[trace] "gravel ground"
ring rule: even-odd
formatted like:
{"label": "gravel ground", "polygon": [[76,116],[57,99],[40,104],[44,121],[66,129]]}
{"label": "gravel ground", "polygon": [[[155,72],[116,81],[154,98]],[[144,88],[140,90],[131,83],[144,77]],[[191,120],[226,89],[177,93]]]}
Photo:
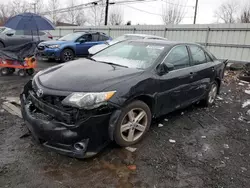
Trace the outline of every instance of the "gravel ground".
{"label": "gravel ground", "polygon": [[[250,107],[242,108],[242,104],[245,100],[250,99],[250,95],[243,92],[250,86],[245,83],[239,85],[239,81],[235,79],[235,72],[226,72],[221,94],[215,105],[210,108],[203,108],[197,105],[170,114],[154,121],[149,132],[143,141],[134,146],[138,149],[133,153],[123,148],[118,148],[112,143],[94,158],[86,160],[79,160],[63,156],[47,150],[34,142],[31,136],[21,138],[27,131],[23,120],[4,111],[0,108],[0,187],[35,188],[76,188],[81,187],[106,188],[130,188],[135,187],[148,188],[250,188],[250,144],[249,127],[250,116],[245,113]],[[12,96],[18,96],[23,86],[30,78],[21,78],[14,75],[6,77],[0,77],[0,89],[1,97]],[[48,62],[39,62],[40,70],[53,64]],[[164,125],[158,128],[159,123]],[[0,99],[0,105],[4,101]]]}

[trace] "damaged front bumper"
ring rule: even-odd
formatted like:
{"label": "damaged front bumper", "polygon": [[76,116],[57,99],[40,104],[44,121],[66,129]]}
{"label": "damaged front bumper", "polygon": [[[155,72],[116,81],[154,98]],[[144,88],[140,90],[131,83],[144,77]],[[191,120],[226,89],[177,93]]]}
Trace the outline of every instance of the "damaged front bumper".
{"label": "damaged front bumper", "polygon": [[[33,136],[38,142],[42,144],[46,147],[55,151],[59,153],[73,157],[80,158],[85,158],[90,157],[98,153],[106,144],[110,142],[109,131],[109,122],[112,112],[115,110],[110,108],[105,109],[100,112],[95,111],[88,114],[84,116],[79,116],[79,113],[75,111],[73,115],[70,111],[63,110],[48,103],[38,98],[31,88],[31,81],[24,87],[24,92],[20,95],[22,111],[22,115],[25,121],[28,128],[31,132]],[[77,117],[73,116],[77,114]]]}

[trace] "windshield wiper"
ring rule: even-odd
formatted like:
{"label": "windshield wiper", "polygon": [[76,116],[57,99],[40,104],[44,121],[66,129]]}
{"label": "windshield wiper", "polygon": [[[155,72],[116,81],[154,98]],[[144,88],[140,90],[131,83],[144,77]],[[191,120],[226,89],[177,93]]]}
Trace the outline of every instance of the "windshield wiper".
{"label": "windshield wiper", "polygon": [[130,68],[128,66],[120,65],[121,64],[116,64],[111,62],[99,61],[97,62],[108,64],[112,66],[118,66],[126,68]]}
{"label": "windshield wiper", "polygon": [[95,59],[89,56],[85,57],[85,58],[93,61],[97,61]]}

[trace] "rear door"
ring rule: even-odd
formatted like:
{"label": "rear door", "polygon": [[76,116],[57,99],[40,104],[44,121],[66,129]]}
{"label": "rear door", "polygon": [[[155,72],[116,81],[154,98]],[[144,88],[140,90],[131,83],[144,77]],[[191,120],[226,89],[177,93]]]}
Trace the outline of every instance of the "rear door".
{"label": "rear door", "polygon": [[157,106],[160,108],[156,110],[162,114],[165,114],[179,108],[187,103],[188,99],[185,95],[189,92],[190,76],[190,72],[192,72],[192,68],[190,66],[190,59],[187,47],[184,45],[179,45],[174,47],[173,47],[166,57],[163,63],[168,64],[166,63],[174,65],[174,70],[171,71],[162,76],[159,76],[158,79],[160,84],[159,86],[160,90],[158,95],[157,98]]}
{"label": "rear door", "polygon": [[190,85],[191,89],[189,95],[189,96],[192,101],[196,101],[200,99],[206,95],[211,83],[215,78],[216,74],[215,69],[215,63],[214,63],[212,58],[198,45],[188,45],[189,50],[191,57],[191,64],[193,68],[194,74],[191,80],[191,84]]}

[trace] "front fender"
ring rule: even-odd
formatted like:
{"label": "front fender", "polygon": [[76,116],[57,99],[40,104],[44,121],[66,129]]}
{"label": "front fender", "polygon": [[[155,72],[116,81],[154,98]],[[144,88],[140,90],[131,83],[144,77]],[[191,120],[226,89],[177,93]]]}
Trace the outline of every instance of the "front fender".
{"label": "front fender", "polygon": [[114,135],[113,137],[114,133],[115,127],[116,126],[121,113],[121,109],[117,109],[119,110],[115,110],[112,114],[110,118],[109,123],[108,132],[110,140],[114,141],[112,140],[114,140]]}

